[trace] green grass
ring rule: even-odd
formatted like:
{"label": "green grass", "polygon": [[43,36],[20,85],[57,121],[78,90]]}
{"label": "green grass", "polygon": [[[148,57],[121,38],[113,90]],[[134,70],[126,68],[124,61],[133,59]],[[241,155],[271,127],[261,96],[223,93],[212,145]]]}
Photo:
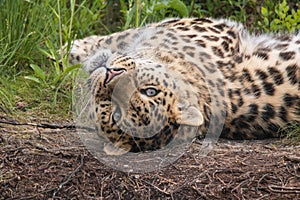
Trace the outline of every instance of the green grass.
{"label": "green grass", "polygon": [[[61,54],[62,46],[68,43],[66,52],[68,52],[72,39],[80,38],[94,34],[103,35],[172,17],[202,17],[206,16],[215,18],[226,17],[244,23],[250,30],[257,31],[273,32],[285,30],[293,31],[299,29],[300,7],[298,0],[292,0],[287,3],[283,0],[272,0],[260,1],[252,0],[224,1],[172,0],[168,1],[162,0],[124,0],[116,1],[100,0],[94,1],[84,0],[80,1],[76,0],[0,0],[0,48],[0,112],[16,117],[26,119],[30,116],[36,119],[41,118],[47,118],[51,120],[62,118],[67,118],[71,116],[72,93],[73,81],[76,71],[81,66],[69,66],[66,57]],[[296,132],[299,136],[299,127],[290,125],[289,133]]]}
{"label": "green grass", "polygon": [[[75,0],[39,0],[35,1],[25,0],[0,0],[0,16],[2,20],[0,22],[0,112],[9,113],[18,117],[20,111],[25,116],[28,114],[40,116],[42,109],[46,114],[49,113],[64,116],[70,112],[71,108],[71,94],[73,77],[80,66],[68,66],[66,56],[60,53],[64,44],[69,44],[66,50],[67,51],[72,40],[103,29],[94,27],[102,27],[101,17],[101,13],[106,5],[105,1],[83,1],[79,4],[76,4]],[[90,24],[85,22],[90,20]]]}
{"label": "green grass", "polygon": [[300,124],[292,123],[287,124],[284,128],[283,128],[279,131],[281,132],[283,136],[283,140],[288,143],[296,143],[294,144],[298,143],[299,145],[300,139]]}

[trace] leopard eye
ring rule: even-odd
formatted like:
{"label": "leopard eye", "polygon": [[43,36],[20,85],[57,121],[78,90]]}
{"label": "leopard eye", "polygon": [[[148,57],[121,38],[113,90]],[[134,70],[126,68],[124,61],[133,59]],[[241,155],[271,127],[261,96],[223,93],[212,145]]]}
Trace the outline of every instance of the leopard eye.
{"label": "leopard eye", "polygon": [[149,97],[152,97],[157,95],[160,91],[153,87],[148,87],[150,88],[142,89],[140,91],[141,93]]}
{"label": "leopard eye", "polygon": [[117,122],[121,119],[122,114],[121,116],[121,112],[119,108],[117,108],[114,113],[113,112],[112,118],[115,124]]}

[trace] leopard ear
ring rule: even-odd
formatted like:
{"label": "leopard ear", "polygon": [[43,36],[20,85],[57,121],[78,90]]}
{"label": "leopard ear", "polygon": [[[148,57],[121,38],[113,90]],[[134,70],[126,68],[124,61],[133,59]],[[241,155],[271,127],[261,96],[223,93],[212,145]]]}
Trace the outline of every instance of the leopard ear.
{"label": "leopard ear", "polygon": [[195,107],[191,106],[179,112],[176,119],[177,123],[186,125],[195,126],[199,126],[203,124],[204,120],[203,116],[199,110]]}

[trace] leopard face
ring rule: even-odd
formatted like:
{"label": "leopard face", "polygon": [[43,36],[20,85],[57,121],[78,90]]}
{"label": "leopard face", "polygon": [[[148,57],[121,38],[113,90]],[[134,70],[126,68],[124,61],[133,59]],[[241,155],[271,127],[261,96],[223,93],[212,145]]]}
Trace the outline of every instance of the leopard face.
{"label": "leopard face", "polygon": [[[199,108],[198,97],[190,91],[187,84],[180,81],[180,74],[173,72],[165,66],[151,61],[143,60],[136,60],[128,56],[119,56],[107,65],[96,69],[91,75],[91,86],[93,91],[95,119],[98,133],[105,136],[113,145],[114,149],[110,148],[105,149],[107,154],[120,154],[128,152],[136,152],[154,150],[159,149],[170,143],[174,138],[178,137],[176,134],[180,126],[188,126],[197,127],[203,124],[203,116]],[[191,138],[195,138],[195,133],[189,133]],[[192,101],[186,101],[188,97]],[[131,66],[127,65],[130,60]]]}

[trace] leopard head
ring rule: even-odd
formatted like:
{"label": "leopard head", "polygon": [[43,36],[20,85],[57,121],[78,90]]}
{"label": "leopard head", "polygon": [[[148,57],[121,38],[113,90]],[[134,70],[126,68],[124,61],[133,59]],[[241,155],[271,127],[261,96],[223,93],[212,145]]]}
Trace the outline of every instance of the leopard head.
{"label": "leopard head", "polygon": [[94,120],[99,134],[106,137],[111,143],[110,148],[104,149],[107,154],[119,155],[128,152],[152,151],[162,148],[172,141],[176,137],[180,126],[197,127],[202,126],[204,119],[200,110],[197,92],[194,92],[192,87],[189,82],[185,80],[182,74],[174,70],[165,63],[161,64],[151,60],[139,59],[124,55],[116,58],[109,61],[104,65],[97,68],[91,73],[90,78],[92,94],[92,98],[94,103],[93,111],[95,116]]}

